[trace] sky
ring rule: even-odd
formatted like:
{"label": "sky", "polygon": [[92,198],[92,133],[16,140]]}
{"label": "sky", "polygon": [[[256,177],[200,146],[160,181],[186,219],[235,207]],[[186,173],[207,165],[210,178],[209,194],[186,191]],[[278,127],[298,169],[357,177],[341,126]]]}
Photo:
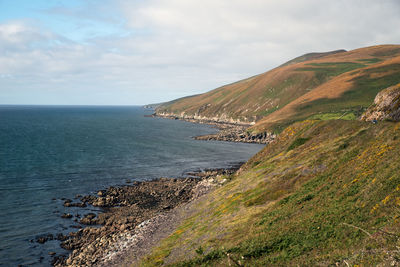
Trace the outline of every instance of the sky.
{"label": "sky", "polygon": [[400,44],[400,0],[230,0],[78,0],[0,0],[0,104],[71,105],[137,105],[162,102],[193,94],[203,93],[223,85],[267,71],[293,58],[309,52],[321,52],[342,49],[348,50],[379,44]]}

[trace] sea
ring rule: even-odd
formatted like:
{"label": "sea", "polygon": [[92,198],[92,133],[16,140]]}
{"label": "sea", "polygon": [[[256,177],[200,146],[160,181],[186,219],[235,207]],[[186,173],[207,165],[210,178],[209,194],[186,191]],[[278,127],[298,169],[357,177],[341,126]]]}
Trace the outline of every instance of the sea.
{"label": "sea", "polygon": [[43,244],[36,243],[35,239],[43,235],[74,232],[77,223],[70,219],[64,219],[59,216],[64,213],[81,214],[100,211],[94,207],[78,208],[63,208],[63,198],[73,199],[80,195],[91,194],[110,186],[125,185],[131,181],[140,181],[163,177],[183,177],[187,172],[213,168],[226,168],[247,160],[261,149],[264,145],[213,141],[205,141],[193,140],[194,136],[214,133],[218,130],[211,126],[161,118],[145,117],[154,111],[137,106],[0,106],[0,266],[49,266],[54,253],[57,255],[68,254],[67,250],[61,249],[59,240],[51,240]]}

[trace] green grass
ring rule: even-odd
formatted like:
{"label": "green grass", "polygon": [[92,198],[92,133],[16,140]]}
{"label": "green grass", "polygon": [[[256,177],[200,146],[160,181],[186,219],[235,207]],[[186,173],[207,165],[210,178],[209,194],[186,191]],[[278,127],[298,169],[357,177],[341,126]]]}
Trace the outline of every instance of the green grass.
{"label": "green grass", "polygon": [[372,64],[377,63],[382,61],[382,59],[378,58],[369,58],[365,59],[361,59],[357,60],[359,61],[366,64]]}
{"label": "green grass", "polygon": [[[225,185],[209,195],[195,209],[193,215],[142,262],[144,266],[152,266],[157,262],[168,262],[175,266],[227,266],[229,256],[247,266],[326,266],[333,265],[346,266],[345,261],[351,265],[372,266],[378,264],[386,265],[397,259],[400,255],[396,247],[400,245],[400,240],[397,235],[400,231],[400,175],[398,171],[400,167],[400,123],[381,122],[377,125],[355,121],[332,120],[334,121],[306,121],[297,123],[287,128],[277,140],[251,159],[243,168],[242,172]],[[371,238],[365,231],[372,234]]]}
{"label": "green grass", "polygon": [[320,84],[331,78],[350,71],[361,68],[366,66],[367,65],[355,62],[326,62],[322,63],[313,63],[305,64],[311,67],[308,67],[298,68],[295,70],[300,71],[309,71],[314,72],[317,83]]}
{"label": "green grass", "polygon": [[355,114],[352,112],[343,111],[345,112],[341,113],[343,112],[330,113],[326,113],[316,114],[309,117],[308,119],[317,120],[334,120],[338,119],[347,120],[354,120],[357,118]]}
{"label": "green grass", "polygon": [[295,139],[292,144],[288,147],[287,151],[289,151],[298,147],[306,143],[310,138],[304,138],[298,137],[300,138]]}

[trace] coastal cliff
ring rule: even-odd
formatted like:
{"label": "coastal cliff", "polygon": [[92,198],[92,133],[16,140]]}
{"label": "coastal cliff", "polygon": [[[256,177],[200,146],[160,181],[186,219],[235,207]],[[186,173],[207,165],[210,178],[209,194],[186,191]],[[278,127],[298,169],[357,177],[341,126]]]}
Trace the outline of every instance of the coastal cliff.
{"label": "coastal cliff", "polygon": [[178,119],[187,121],[192,122],[208,124],[227,124],[243,126],[250,126],[255,124],[255,121],[252,121],[236,119],[231,118],[225,114],[223,114],[220,116],[209,117],[205,116],[198,115],[198,112],[193,115],[188,115],[183,112],[179,114],[172,113],[168,112],[163,112],[156,109],[155,116],[172,119]]}

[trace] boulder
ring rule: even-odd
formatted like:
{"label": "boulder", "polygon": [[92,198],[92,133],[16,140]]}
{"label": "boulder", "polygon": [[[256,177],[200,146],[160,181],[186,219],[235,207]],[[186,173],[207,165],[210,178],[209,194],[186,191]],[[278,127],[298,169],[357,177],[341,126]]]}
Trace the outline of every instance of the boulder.
{"label": "boulder", "polygon": [[366,121],[378,121],[387,120],[396,121],[400,121],[400,83],[385,89],[378,93],[374,100],[374,104],[362,115],[360,119]]}
{"label": "boulder", "polygon": [[82,224],[88,225],[92,225],[97,223],[95,219],[96,215],[97,214],[91,213],[87,214],[79,221]]}
{"label": "boulder", "polygon": [[73,217],[73,215],[68,213],[63,213],[61,216],[61,218],[69,219]]}

